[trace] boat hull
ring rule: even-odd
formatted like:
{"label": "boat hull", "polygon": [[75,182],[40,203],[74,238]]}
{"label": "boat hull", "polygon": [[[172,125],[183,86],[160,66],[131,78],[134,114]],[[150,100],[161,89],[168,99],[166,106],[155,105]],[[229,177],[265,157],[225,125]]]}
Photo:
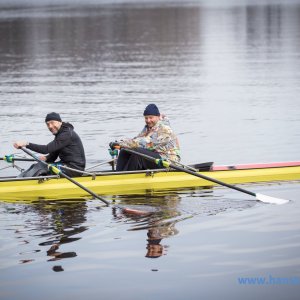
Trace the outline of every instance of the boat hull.
{"label": "boat hull", "polygon": [[[77,181],[94,192],[100,195],[112,195],[139,194],[151,191],[169,189],[200,187],[211,186],[215,185],[214,183],[182,172],[172,171],[152,171],[150,172],[141,172],[121,174],[110,173],[98,175],[94,178],[90,176],[73,178]],[[0,200],[5,201],[26,201],[47,200],[70,199],[89,197],[89,194],[66,179],[62,178],[47,178],[41,179],[36,178],[32,179],[4,179],[0,180]],[[215,171],[199,172],[202,174],[230,184],[294,180],[300,180],[300,166],[293,166],[289,167],[283,167],[225,170]]]}

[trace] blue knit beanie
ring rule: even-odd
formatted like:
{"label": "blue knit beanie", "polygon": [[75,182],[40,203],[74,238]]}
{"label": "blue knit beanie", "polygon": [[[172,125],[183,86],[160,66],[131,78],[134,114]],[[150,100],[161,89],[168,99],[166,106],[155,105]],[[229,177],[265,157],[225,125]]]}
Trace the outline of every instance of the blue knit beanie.
{"label": "blue knit beanie", "polygon": [[151,115],[156,116],[160,116],[160,113],[158,107],[154,104],[150,104],[145,108],[144,112],[144,116]]}

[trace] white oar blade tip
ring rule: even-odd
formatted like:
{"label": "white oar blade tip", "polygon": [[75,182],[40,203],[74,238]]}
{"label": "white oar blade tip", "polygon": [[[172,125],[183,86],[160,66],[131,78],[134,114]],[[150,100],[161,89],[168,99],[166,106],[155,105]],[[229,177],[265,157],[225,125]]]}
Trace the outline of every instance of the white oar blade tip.
{"label": "white oar blade tip", "polygon": [[289,200],[278,198],[273,197],[261,194],[256,193],[258,194],[256,194],[256,199],[265,203],[275,204],[280,205],[285,204],[289,202]]}

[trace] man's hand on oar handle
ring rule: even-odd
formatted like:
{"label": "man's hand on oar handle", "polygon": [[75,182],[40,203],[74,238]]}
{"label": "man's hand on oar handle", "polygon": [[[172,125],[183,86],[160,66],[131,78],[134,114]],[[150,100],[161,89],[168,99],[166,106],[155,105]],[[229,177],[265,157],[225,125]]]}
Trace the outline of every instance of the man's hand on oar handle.
{"label": "man's hand on oar handle", "polygon": [[17,141],[13,143],[13,146],[17,149],[21,149],[22,147],[26,147],[29,143],[25,141]]}
{"label": "man's hand on oar handle", "polygon": [[[17,141],[13,143],[13,146],[17,149],[23,149],[21,148],[25,147],[29,145],[29,142],[25,141]],[[39,158],[39,159],[43,161],[46,161],[47,157],[43,155],[41,155],[37,157]]]}
{"label": "man's hand on oar handle", "polygon": [[110,141],[109,146],[111,150],[120,149],[121,147],[119,142],[115,141],[116,142],[111,142]]}

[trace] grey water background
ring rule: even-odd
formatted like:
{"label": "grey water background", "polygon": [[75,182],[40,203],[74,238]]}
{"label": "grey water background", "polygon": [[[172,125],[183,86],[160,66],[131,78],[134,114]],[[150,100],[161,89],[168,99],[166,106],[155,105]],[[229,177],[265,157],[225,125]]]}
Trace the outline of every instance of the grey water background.
{"label": "grey water background", "polygon": [[[12,142],[19,139],[45,144],[53,138],[44,125],[44,116],[51,111],[60,112],[64,120],[72,123],[83,140],[89,165],[110,159],[107,149],[110,141],[137,134],[143,126],[143,108],[153,102],[170,117],[173,129],[180,139],[183,163],[211,161],[221,164],[299,160],[300,56],[300,2],[295,0],[253,1],[247,0],[215,1],[37,1],[0,1],[0,101],[1,155],[13,153]],[[202,297],[232,299],[299,299],[300,285],[284,284],[242,285],[237,282],[239,277],[257,277],[300,278],[299,181],[245,185],[249,190],[292,200],[288,205],[278,206],[259,203],[245,195],[222,188],[192,189],[113,198],[118,203],[153,207],[156,212],[150,217],[129,217],[112,208],[98,208],[102,205],[96,201],[26,204],[0,203],[0,299],[81,299],[85,297],[92,299],[148,299],[152,298],[195,299]],[[8,165],[0,161],[1,176],[17,174],[17,169],[2,169]],[[60,249],[49,250],[56,243]]]}

